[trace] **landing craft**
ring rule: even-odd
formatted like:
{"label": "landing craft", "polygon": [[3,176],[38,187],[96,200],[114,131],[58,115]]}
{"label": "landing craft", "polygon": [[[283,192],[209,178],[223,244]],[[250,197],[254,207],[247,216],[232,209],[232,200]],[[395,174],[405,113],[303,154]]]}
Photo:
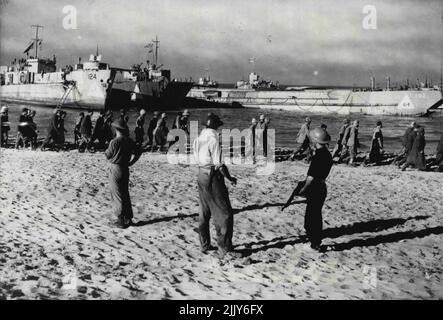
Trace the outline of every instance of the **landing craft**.
{"label": "landing craft", "polygon": [[[50,106],[62,106],[83,109],[93,109],[97,110],[115,108],[122,108],[135,106],[139,107],[163,109],[179,106],[193,85],[189,82],[171,81],[170,70],[165,70],[155,66],[146,71],[111,67],[108,63],[102,61],[102,55],[98,53],[98,47],[96,54],[91,54],[89,60],[82,63],[81,58],[77,64],[67,66],[57,71],[55,54],[52,59],[38,57],[38,47],[42,44],[42,39],[38,37],[38,26],[36,30],[36,36],[24,52],[26,58],[15,59],[10,66],[0,66],[0,100],[6,102],[12,102]],[[35,47],[35,56],[29,56],[29,51]]]}
{"label": "landing craft", "polygon": [[356,113],[372,115],[385,115],[418,116],[428,115],[443,105],[442,94],[438,87],[433,87],[422,85],[412,88],[405,86],[401,88],[391,88],[389,81],[386,88],[382,90],[375,88],[375,79],[372,79],[372,88],[346,89],[313,87],[309,86],[284,88],[269,81],[264,81],[256,73],[250,73],[249,82],[241,81],[237,82],[236,88],[231,89],[221,88],[211,90],[198,88],[192,88],[187,97],[203,99],[229,104],[235,103],[240,104],[244,107],[274,109],[280,110],[319,113],[334,113],[346,115]]}

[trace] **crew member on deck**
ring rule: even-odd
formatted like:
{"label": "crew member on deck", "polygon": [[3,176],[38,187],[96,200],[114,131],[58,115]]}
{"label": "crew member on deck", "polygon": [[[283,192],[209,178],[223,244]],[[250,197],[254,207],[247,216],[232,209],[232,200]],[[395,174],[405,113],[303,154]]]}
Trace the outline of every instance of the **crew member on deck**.
{"label": "crew member on deck", "polygon": [[211,114],[207,116],[206,127],[200,134],[193,144],[195,159],[199,167],[198,178],[199,202],[199,237],[202,251],[205,253],[211,248],[210,241],[210,230],[209,223],[212,215],[217,235],[217,241],[220,258],[223,258],[229,251],[231,256],[235,257],[236,253],[232,253],[233,248],[232,244],[233,228],[233,212],[229,198],[229,194],[224,181],[226,177],[234,186],[238,180],[231,176],[227,168],[222,161],[222,154],[219,136],[217,129],[224,124],[217,115]]}
{"label": "crew member on deck", "polygon": [[326,146],[331,140],[330,136],[327,132],[320,128],[315,128],[310,133],[310,139],[313,141],[315,150],[311,162],[304,185],[299,192],[300,195],[305,195],[307,200],[304,225],[305,231],[313,249],[320,250],[320,248],[322,237],[322,208],[327,195],[327,189],[325,181],[330,172],[333,163],[331,154],[330,153]]}
{"label": "crew member on deck", "polygon": [[140,158],[141,154],[140,149],[136,147],[135,143],[129,136],[129,129],[124,119],[119,119],[112,123],[112,125],[115,129],[116,133],[116,137],[111,141],[108,148],[105,152],[106,157],[110,163],[110,174],[109,179],[113,211],[117,218],[116,226],[120,228],[126,228],[132,224],[133,212],[129,192],[129,167],[133,165]]}

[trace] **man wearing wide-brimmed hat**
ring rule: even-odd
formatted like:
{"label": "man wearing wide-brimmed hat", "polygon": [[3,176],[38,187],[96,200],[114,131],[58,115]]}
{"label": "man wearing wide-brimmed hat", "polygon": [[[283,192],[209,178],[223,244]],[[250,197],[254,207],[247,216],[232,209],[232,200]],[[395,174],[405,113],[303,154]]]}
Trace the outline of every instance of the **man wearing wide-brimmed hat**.
{"label": "man wearing wide-brimmed hat", "polygon": [[237,179],[230,176],[229,172],[222,160],[222,154],[219,137],[217,130],[223,123],[217,115],[210,113],[206,120],[206,127],[200,134],[193,144],[195,159],[199,167],[198,178],[199,202],[199,237],[202,250],[205,254],[211,248],[210,241],[210,236],[209,221],[212,215],[215,226],[217,235],[217,241],[220,257],[224,257],[227,253],[232,251],[233,221],[233,212],[224,179],[227,178],[232,184],[236,185]]}
{"label": "man wearing wide-brimmed hat", "polygon": [[140,157],[141,153],[139,148],[137,148],[134,141],[129,136],[129,129],[125,120],[120,118],[111,124],[115,129],[116,133],[116,137],[111,141],[108,148],[105,152],[106,157],[110,163],[110,177],[109,177],[111,196],[113,204],[113,211],[117,218],[116,226],[120,228],[126,228],[132,224],[133,212],[129,192],[129,167],[133,165]]}
{"label": "man wearing wide-brimmed hat", "polygon": [[321,128],[314,128],[310,133],[310,138],[313,143],[315,149],[303,188],[302,187],[299,193],[301,195],[305,195],[307,200],[304,227],[309,240],[313,249],[320,250],[320,248],[322,237],[322,209],[327,193],[327,189],[325,181],[330,172],[333,163],[331,154],[330,153],[326,146],[331,140],[330,136],[326,131]]}

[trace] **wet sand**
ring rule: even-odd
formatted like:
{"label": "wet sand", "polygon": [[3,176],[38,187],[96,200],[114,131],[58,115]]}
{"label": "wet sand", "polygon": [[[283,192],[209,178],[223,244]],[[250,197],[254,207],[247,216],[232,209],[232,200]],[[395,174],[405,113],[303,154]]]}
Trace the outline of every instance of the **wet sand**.
{"label": "wet sand", "polygon": [[[305,241],[303,227],[304,203],[295,203],[282,213],[279,208],[286,200],[298,180],[304,177],[308,166],[302,162],[277,162],[275,174],[268,176],[257,176],[253,167],[245,165],[230,166],[231,172],[240,179],[236,187],[228,186],[235,213],[233,243],[245,257],[231,260],[219,260],[215,250],[206,255],[201,254],[196,231],[198,214],[197,169],[193,166],[168,164],[164,155],[144,154],[131,170],[130,188],[136,225],[123,230],[110,226],[112,220],[107,175],[107,163],[102,153],[52,152],[0,149],[0,298],[15,299],[110,299],[345,299],[443,299],[442,269],[443,217],[443,174],[413,171],[402,172],[394,166],[359,168],[335,165],[328,180],[328,196],[323,211],[326,252],[313,251]],[[211,228],[214,246],[215,231]]]}

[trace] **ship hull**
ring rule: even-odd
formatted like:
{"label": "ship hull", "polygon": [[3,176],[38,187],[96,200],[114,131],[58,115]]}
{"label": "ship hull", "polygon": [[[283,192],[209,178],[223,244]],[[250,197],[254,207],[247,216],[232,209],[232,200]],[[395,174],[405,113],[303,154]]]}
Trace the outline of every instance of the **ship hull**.
{"label": "ship hull", "polygon": [[151,109],[173,109],[182,106],[188,93],[192,87],[192,83],[188,82],[171,82],[167,84],[166,88],[161,87],[160,83],[151,81],[126,81],[119,83],[114,83],[111,88],[108,98],[107,105],[112,108],[121,107],[141,107]]}
{"label": "ship hull", "polygon": [[8,85],[0,86],[0,100],[3,102],[10,102],[15,103],[48,106],[54,106],[61,105],[64,107],[83,109],[89,109],[100,110],[105,108],[106,96],[105,94],[96,95],[90,95],[85,92],[81,92],[76,89],[66,95],[64,100],[64,96],[67,89],[62,83],[54,83],[50,84],[30,84]]}
{"label": "ship hull", "polygon": [[415,116],[425,115],[443,104],[441,91],[433,90],[383,91],[361,91],[343,90],[339,89],[335,90],[323,90],[315,89],[299,91],[266,91],[250,90],[228,89],[220,89],[218,95],[214,95],[214,90],[207,94],[205,90],[197,89],[192,89],[188,96],[203,99],[209,99],[217,102],[228,103],[236,102],[245,107],[285,110],[299,112],[350,114],[386,115]]}

